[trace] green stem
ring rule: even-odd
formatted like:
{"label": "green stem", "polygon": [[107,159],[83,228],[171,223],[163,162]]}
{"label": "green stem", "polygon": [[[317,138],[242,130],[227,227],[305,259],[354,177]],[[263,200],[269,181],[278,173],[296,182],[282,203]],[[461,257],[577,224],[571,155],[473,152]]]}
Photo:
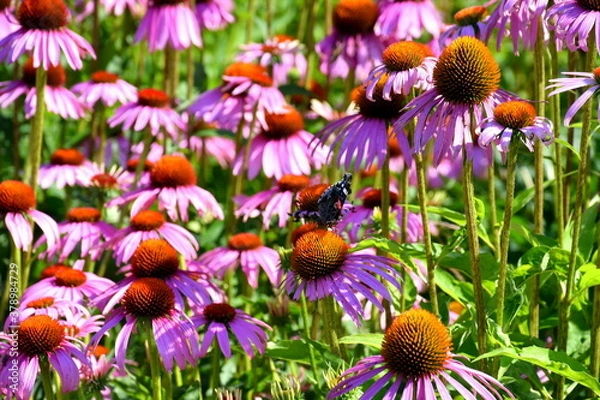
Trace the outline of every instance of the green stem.
{"label": "green stem", "polygon": [[[303,323],[303,332],[307,340],[311,338],[310,326],[308,308],[306,297],[303,293],[301,296],[301,312]],[[308,345],[309,359],[312,370],[314,376],[315,384],[317,384],[319,380],[317,364],[316,358],[313,346],[309,343]]]}
{"label": "green stem", "polygon": [[36,68],[36,108],[31,127],[30,136],[30,143],[28,155],[26,162],[25,172],[23,181],[27,182],[35,192],[37,188],[38,174],[41,163],[41,155],[43,143],[44,116],[46,108],[45,103],[45,90],[47,79],[47,71],[40,67]]}
{"label": "green stem", "polygon": [[415,154],[414,158],[416,163],[417,179],[418,183],[418,197],[419,207],[422,219],[426,261],[427,267],[427,276],[429,291],[430,301],[433,313],[439,316],[439,306],[437,296],[437,290],[435,280],[435,266],[433,258],[433,251],[427,207],[427,186],[425,168],[422,153],[419,152]]}
{"label": "green stem", "polygon": [[143,149],[141,154],[138,160],[135,172],[135,179],[133,183],[133,189],[137,188],[139,181],[144,170],[145,165],[148,155],[149,155],[154,138],[151,133],[149,129],[143,131],[144,138],[143,139]]}
{"label": "green stem", "polygon": [[492,242],[494,246],[493,250],[498,260],[500,257],[500,233],[498,224],[497,205],[496,201],[495,168],[493,160],[488,168],[488,187],[490,207],[490,230],[492,233]]}
{"label": "green stem", "polygon": [[201,375],[200,368],[200,364],[197,365],[193,367],[193,374],[194,384],[197,385],[198,389],[198,400],[203,400],[203,392]]}
{"label": "green stem", "polygon": [[40,371],[40,376],[42,381],[42,385],[44,390],[44,398],[47,400],[55,400],[55,394],[52,385],[52,376],[50,368],[50,364],[46,355],[39,357]]}
{"label": "green stem", "polygon": [[329,343],[331,351],[338,356],[342,354],[340,345],[338,339],[338,335],[339,317],[335,309],[335,304],[334,300],[332,296],[327,296],[320,301],[322,307],[324,319],[327,325],[323,328],[327,330],[330,343]]}
{"label": "green stem", "polygon": [[102,102],[99,102],[96,107],[95,114],[97,114],[96,118],[97,118],[98,127],[99,145],[96,161],[100,167],[101,170],[104,170],[105,165],[107,136],[106,133],[106,108]]}
{"label": "green stem", "polygon": [[[486,319],[485,305],[480,262],[480,250],[478,234],[478,224],[474,198],[473,171],[473,165],[468,159],[465,148],[463,150],[463,186],[465,207],[466,227],[472,273],[472,277],[475,305],[477,332],[478,351],[480,355],[487,352]],[[487,363],[485,359],[480,360],[480,370],[487,370]]]}
{"label": "green stem", "polygon": [[164,81],[163,84],[164,89],[169,98],[173,98],[175,95],[178,82],[178,51],[168,44],[165,48]]}
{"label": "green stem", "polygon": [[216,391],[220,386],[219,371],[220,373],[220,351],[215,344],[213,347],[213,352],[211,362],[210,390],[212,390],[213,396],[216,392]]}
{"label": "green stem", "polygon": [[273,33],[272,30],[273,12],[272,7],[273,9],[272,0],[267,0],[265,1],[266,11],[266,16],[265,20],[266,26],[266,36],[267,38],[271,38]]}
{"label": "green stem", "polygon": [[153,334],[150,320],[142,322],[148,324],[145,327],[145,346],[150,364],[151,376],[151,384],[153,399],[156,400],[162,400],[161,368],[162,368],[157,348],[151,338]]}
{"label": "green stem", "polygon": [[[571,300],[571,294],[573,293],[577,264],[583,208],[587,201],[585,188],[588,175],[589,151],[589,145],[591,133],[592,107],[592,100],[590,97],[583,107],[583,111],[581,135],[579,152],[581,159],[578,170],[576,184],[576,194],[573,215],[573,227],[571,248],[566,282],[559,309],[557,350],[562,351],[566,351],[567,347]],[[595,36],[591,34],[588,38],[588,50],[585,61],[585,71],[592,71],[596,56],[596,49]],[[559,400],[564,399],[564,393],[565,379],[559,376],[559,381],[555,391],[555,397]]]}
{"label": "green stem", "polygon": [[[565,216],[565,195],[563,185],[563,169],[562,154],[563,146],[554,146],[555,187],[556,199],[558,200],[555,202],[556,208],[555,212],[557,224],[557,234],[558,242],[562,243],[564,234]],[[554,127],[554,137],[560,138],[560,129],[561,124],[560,107],[560,96],[552,96],[550,99],[550,109],[551,117]],[[551,71],[550,75],[553,77],[558,77],[558,56],[556,46],[550,46],[550,50],[551,64],[550,62]],[[552,33],[551,41],[555,38]]]}
{"label": "green stem", "polygon": [[[99,16],[100,4],[100,0],[93,0],[94,5],[93,9],[92,20],[92,41],[94,50],[97,55],[101,54],[101,50],[100,45],[101,44],[100,37],[100,20]],[[98,57],[92,61],[93,70],[96,71],[98,67],[99,60]]]}
{"label": "green stem", "polygon": [[381,219],[381,233],[383,237],[388,238],[390,237],[390,152],[387,148],[384,161],[381,172]]}
{"label": "green stem", "polygon": [[500,240],[500,259],[498,275],[497,300],[497,310],[496,315],[497,323],[503,330],[504,318],[505,290],[506,284],[507,269],[510,240],[510,232],[512,216],[516,177],[516,170],[519,141],[518,137],[513,137],[509,149],[507,158],[506,185],[506,196],[503,221]]}
{"label": "green stem", "polygon": [[247,5],[248,15],[249,17],[246,22],[246,43],[248,43],[252,42],[253,30],[255,20],[254,20],[256,12],[256,4],[255,0],[248,0]]}
{"label": "green stem", "polygon": [[[600,378],[600,286],[596,285],[593,289],[592,317],[591,330],[591,341],[590,372],[596,379]],[[596,226],[596,241],[599,249],[600,249],[600,222],[598,222]],[[595,264],[597,269],[600,269],[600,250],[597,249]]]}

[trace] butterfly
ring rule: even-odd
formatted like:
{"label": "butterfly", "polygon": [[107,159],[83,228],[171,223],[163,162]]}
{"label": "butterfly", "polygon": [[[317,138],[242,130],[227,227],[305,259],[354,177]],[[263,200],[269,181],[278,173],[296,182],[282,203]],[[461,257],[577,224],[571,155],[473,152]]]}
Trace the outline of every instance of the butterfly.
{"label": "butterfly", "polygon": [[346,172],[341,180],[330,186],[322,193],[317,202],[317,211],[296,211],[291,215],[297,220],[300,218],[307,220],[316,222],[320,226],[330,227],[336,224],[341,218],[344,204],[351,193],[352,174]]}

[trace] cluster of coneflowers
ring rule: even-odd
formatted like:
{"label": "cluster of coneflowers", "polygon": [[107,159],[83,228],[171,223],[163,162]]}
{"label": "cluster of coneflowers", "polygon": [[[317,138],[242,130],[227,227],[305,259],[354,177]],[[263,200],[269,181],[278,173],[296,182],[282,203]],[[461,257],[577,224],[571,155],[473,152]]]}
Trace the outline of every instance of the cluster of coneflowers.
{"label": "cluster of coneflowers", "polygon": [[[470,320],[477,355],[490,351],[488,318],[492,315],[499,332],[511,333],[504,319],[509,250],[518,154],[523,149],[535,153],[535,234],[543,235],[544,147],[553,143],[561,123],[556,106],[552,120],[545,117],[546,86],[552,95],[584,88],[583,95],[570,103],[562,125],[568,126],[580,109],[584,108],[572,222],[571,251],[555,342],[565,352],[586,190],[592,115],[591,100],[600,86],[600,72],[595,66],[600,6],[592,1],[563,0],[551,6],[543,1],[506,0],[459,10],[452,25],[446,25],[432,1],[340,0],[328,12],[332,29],[312,48],[289,34],[269,34],[262,43],[246,44],[222,72],[219,85],[194,96],[195,88],[187,87],[187,99],[181,96],[183,55],[192,58],[185,66],[186,84],[194,83],[194,52],[221,52],[219,48],[204,48],[203,35],[235,22],[233,0],[101,0],[81,2],[72,10],[61,0],[0,1],[0,61],[14,66],[11,81],[0,82],[0,107],[14,109],[14,178],[0,182],[0,210],[12,263],[19,267],[18,302],[5,285],[0,314],[6,318],[0,337],[0,394],[3,398],[30,399],[42,386],[44,399],[56,399],[58,392],[110,398],[115,381],[150,365],[150,398],[172,398],[175,386],[196,385],[197,394],[226,397],[221,390],[220,369],[233,358],[238,372],[252,378],[240,389],[255,397],[262,377],[253,376],[251,357],[269,358],[268,343],[298,341],[307,349],[307,373],[271,360],[268,374],[278,383],[288,373],[308,384],[317,396],[401,399],[516,398],[501,382],[497,367],[460,361],[445,321]],[[436,278],[442,246],[433,246],[439,230],[450,228],[429,218],[430,192],[462,180],[464,223],[469,265],[459,279],[470,280],[475,303],[442,307]],[[487,310],[482,276],[479,226],[473,176],[491,181],[489,197],[495,215],[495,148],[505,166],[506,199],[502,224],[494,219],[490,236],[485,239],[498,263],[496,310]],[[165,57],[162,87],[133,86],[116,73],[118,62],[102,61],[107,47],[100,34],[118,20],[122,24],[135,22],[135,33],[121,42]],[[537,86],[531,99],[500,88],[501,67],[486,43],[496,34],[498,50],[509,37],[515,52],[533,52]],[[585,72],[565,73],[570,77],[544,80],[544,48],[586,53]],[[384,331],[377,353],[355,362],[339,337],[367,326]],[[80,120],[88,129],[78,142],[47,137],[65,120]],[[326,390],[322,383],[327,364],[316,341],[322,339],[337,362],[338,374]],[[57,215],[44,201],[60,192],[67,215]],[[315,19],[313,2],[302,6],[307,33]],[[565,208],[559,208],[558,237],[560,243],[567,228]],[[354,174],[352,186],[335,184],[344,171]],[[91,20],[90,32],[75,33],[70,27]],[[202,382],[202,365],[211,364],[210,382]],[[19,140],[28,143],[24,162],[18,157]],[[82,70],[86,80],[73,84],[72,70]],[[531,321],[529,336],[538,337],[539,319]],[[338,82],[343,104],[330,100]],[[556,185],[563,182],[561,162],[557,160]],[[291,95],[282,87],[308,88]],[[300,312],[291,313],[289,301],[298,302]]]}

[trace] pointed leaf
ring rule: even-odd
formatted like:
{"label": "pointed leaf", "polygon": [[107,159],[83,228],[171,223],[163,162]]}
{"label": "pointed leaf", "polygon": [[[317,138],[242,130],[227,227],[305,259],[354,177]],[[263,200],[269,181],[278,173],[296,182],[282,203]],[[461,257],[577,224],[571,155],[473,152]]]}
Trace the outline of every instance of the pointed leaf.
{"label": "pointed leaf", "polygon": [[384,335],[376,333],[371,334],[360,334],[345,336],[339,339],[339,342],[343,344],[359,344],[371,347],[381,351],[381,347]]}

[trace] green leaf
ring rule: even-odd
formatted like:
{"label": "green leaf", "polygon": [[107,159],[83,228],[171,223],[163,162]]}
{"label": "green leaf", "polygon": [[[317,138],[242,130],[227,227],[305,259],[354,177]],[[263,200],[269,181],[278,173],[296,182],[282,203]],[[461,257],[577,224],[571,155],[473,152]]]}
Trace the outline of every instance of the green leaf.
{"label": "green leaf", "polygon": [[359,344],[371,347],[381,351],[382,340],[383,341],[384,334],[374,333],[369,334],[357,334],[353,335],[345,336],[339,339],[339,342],[343,344]]}
{"label": "green leaf", "polygon": [[566,250],[558,248],[551,248],[546,254],[543,260],[542,265],[542,269],[547,270],[555,271],[562,275],[566,275],[568,268],[569,264],[570,252]]}
{"label": "green leaf", "polygon": [[598,206],[592,206],[586,209],[582,216],[580,232],[580,237],[578,249],[578,253],[582,256],[584,260],[589,260],[591,253],[596,241],[595,229],[596,227],[596,219],[598,212]]}
{"label": "green leaf", "polygon": [[584,386],[593,391],[596,395],[600,396],[600,382],[590,374],[584,365],[564,353],[536,346],[530,346],[522,349],[508,348],[500,348],[484,354],[478,357],[475,361],[485,358],[496,357],[500,356],[522,361],[532,364],[552,372]]}
{"label": "green leaf", "polygon": [[466,305],[473,301],[473,289],[470,283],[458,281],[455,277],[443,269],[437,268],[435,271],[435,277],[436,285],[444,292],[454,300],[464,305]]}
{"label": "green leaf", "polygon": [[[513,204],[512,215],[514,215],[533,200],[535,195],[535,191],[536,187],[532,185],[532,187],[520,191],[518,195],[514,197]],[[546,188],[553,184],[555,180],[549,180],[544,182],[543,188]]]}
{"label": "green leaf", "polygon": [[266,355],[273,358],[294,361],[306,364],[309,364],[309,355],[308,348],[305,342],[301,340],[284,340],[277,342],[269,342],[266,351]]}
{"label": "green leaf", "polygon": [[595,264],[589,263],[582,266],[579,270],[583,275],[579,281],[578,290],[572,295],[571,301],[573,301],[586,290],[591,287],[600,285],[600,269],[597,268]]}
{"label": "green leaf", "polygon": [[368,248],[375,248],[385,252],[396,258],[415,273],[420,273],[420,271],[412,259],[409,253],[397,242],[393,240],[381,237],[374,237],[376,238],[371,238],[360,241],[351,251],[356,251]]}
{"label": "green leaf", "polygon": [[576,156],[578,161],[581,161],[581,158],[579,153],[577,149],[571,145],[571,144],[564,140],[556,137],[555,142],[567,148]]}

